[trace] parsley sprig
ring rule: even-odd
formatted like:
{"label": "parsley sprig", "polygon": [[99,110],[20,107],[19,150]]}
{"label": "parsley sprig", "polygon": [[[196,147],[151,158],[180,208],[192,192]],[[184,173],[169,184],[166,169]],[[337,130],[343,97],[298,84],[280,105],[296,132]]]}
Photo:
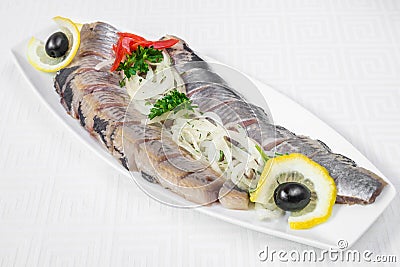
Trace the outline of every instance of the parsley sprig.
{"label": "parsley sprig", "polygon": [[149,115],[147,116],[151,119],[152,119],[165,113],[174,110],[175,113],[183,109],[192,110],[193,112],[193,108],[197,108],[197,106],[193,105],[192,106],[192,101],[183,93],[180,92],[176,90],[173,90],[168,93],[162,98],[157,100],[151,109]]}
{"label": "parsley sprig", "polygon": [[132,51],[131,55],[127,54],[125,60],[118,66],[117,70],[124,72],[124,78],[120,82],[121,87],[125,85],[125,80],[128,79],[137,74],[139,75],[146,74],[149,69],[149,65],[148,62],[153,63],[157,63],[161,62],[163,58],[162,51],[151,47],[146,47],[138,46],[136,50]]}
{"label": "parsley sprig", "polygon": [[[267,162],[270,159],[272,158],[268,156],[261,147],[257,144],[256,143],[255,147],[260,154],[262,158],[265,161],[263,162]],[[274,157],[282,156],[285,155],[289,155],[289,153],[283,153],[285,154],[281,153],[275,152],[275,156]]]}
{"label": "parsley sprig", "polygon": [[263,162],[267,162],[270,158],[258,144],[256,144],[255,147],[260,154],[262,158],[265,161]]}

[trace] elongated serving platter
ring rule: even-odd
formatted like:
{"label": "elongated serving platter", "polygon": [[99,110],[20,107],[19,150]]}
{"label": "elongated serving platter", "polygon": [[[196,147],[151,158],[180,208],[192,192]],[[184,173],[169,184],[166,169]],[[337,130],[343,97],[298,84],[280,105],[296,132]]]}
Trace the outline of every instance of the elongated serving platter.
{"label": "elongated serving platter", "polygon": [[[254,210],[240,211],[226,209],[217,203],[210,206],[199,207],[195,208],[201,212],[228,222],[250,229],[320,248],[337,248],[337,241],[346,240],[349,247],[354,244],[358,239],[372,224],[380,215],[393,199],[397,192],[391,182],[366,158],[353,146],[334,130],[301,106],[267,85],[251,79],[258,89],[258,92],[246,91],[240,87],[228,72],[224,71],[230,68],[218,68],[217,72],[237,90],[252,102],[255,97],[261,93],[268,105],[269,110],[276,124],[282,125],[296,133],[310,136],[324,141],[334,151],[350,157],[361,166],[371,170],[386,180],[388,184],[374,203],[366,206],[356,205],[351,206],[345,205],[334,205],[333,214],[327,222],[308,230],[290,230],[285,217],[272,221],[262,221],[258,220]],[[27,39],[13,47],[11,51],[21,71],[39,97],[48,108],[54,114],[93,152],[120,172],[132,178],[146,193],[162,202],[182,206],[187,206],[191,204],[179,196],[156,184],[151,184],[143,180],[138,173],[130,173],[81,127],[78,121],[69,116],[59,102],[59,96],[53,87],[53,74],[42,73],[34,69],[27,61],[26,54]],[[204,58],[210,61],[216,62],[208,57]],[[51,33],[50,28],[44,32]]]}

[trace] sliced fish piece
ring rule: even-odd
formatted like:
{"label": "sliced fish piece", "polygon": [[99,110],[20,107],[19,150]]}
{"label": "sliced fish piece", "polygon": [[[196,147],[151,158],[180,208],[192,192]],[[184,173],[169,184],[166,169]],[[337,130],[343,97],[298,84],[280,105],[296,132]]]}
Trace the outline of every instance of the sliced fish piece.
{"label": "sliced fish piece", "polygon": [[[98,56],[107,59],[114,57],[112,48],[116,41],[118,37],[117,32],[119,31],[111,25],[104,23],[92,23],[83,25],[81,32],[81,40],[85,40],[81,43],[77,54],[79,58],[80,57],[91,56]],[[101,38],[98,37],[101,36]]]}
{"label": "sliced fish piece", "polygon": [[249,207],[249,197],[248,192],[243,190],[239,188],[230,180],[229,180],[224,183],[219,192],[219,200],[222,205],[226,208],[230,209],[247,210]]}
{"label": "sliced fish piece", "polygon": [[179,180],[178,185],[179,190],[178,193],[183,195],[185,198],[190,200],[196,203],[205,204],[210,204],[218,200],[219,195],[218,194],[220,189],[224,182],[224,180],[219,174],[215,173],[212,169],[208,168],[203,170],[204,171],[193,172]]}
{"label": "sliced fish piece", "polygon": [[[163,186],[191,201],[197,203],[204,205],[212,203],[218,200],[218,192],[224,181],[224,179],[210,168],[207,163],[199,161],[195,161],[186,151],[180,150],[176,143],[172,141],[172,138],[163,134],[161,139],[161,128],[152,127],[149,134],[148,129],[145,127],[132,127],[131,135],[128,131],[129,138],[136,141],[136,148],[132,149],[134,159],[141,159],[136,161],[136,167],[142,172],[142,176],[149,181],[155,183],[159,183]],[[137,130],[142,128],[142,132]]]}
{"label": "sliced fish piece", "polygon": [[312,158],[316,154],[320,152],[329,153],[331,152],[330,148],[324,143],[322,141],[316,140],[303,136],[295,136],[288,139],[275,146],[275,152],[283,154],[290,153],[300,153],[305,155],[310,158]]}
{"label": "sliced fish piece", "polygon": [[361,167],[357,167],[356,163],[350,159],[340,154],[320,152],[310,157],[315,161],[326,168],[330,173],[334,179],[337,186],[337,197],[336,202],[346,204],[355,204],[353,203],[368,204],[374,202],[376,198],[381,192],[383,188],[387,183],[377,175]]}
{"label": "sliced fish piece", "polygon": [[[212,83],[221,85],[225,85],[227,86],[226,82],[217,74],[206,68],[192,68],[182,73],[182,78],[185,79],[186,83],[190,84],[199,82],[202,83],[202,82],[207,81],[208,83]],[[189,88],[187,88],[187,94],[191,94],[192,90]]]}
{"label": "sliced fish piece", "polygon": [[[224,93],[223,86],[221,89],[221,85],[216,84],[204,83],[190,83],[186,84],[186,88],[196,87],[198,89],[188,94],[188,95],[195,104],[200,104],[199,109],[205,112],[219,106],[230,103],[236,101],[240,101],[240,99],[237,95],[233,94],[229,95],[220,93],[217,91],[222,90]],[[205,90],[210,87],[214,90]],[[209,101],[202,101],[206,99]]]}

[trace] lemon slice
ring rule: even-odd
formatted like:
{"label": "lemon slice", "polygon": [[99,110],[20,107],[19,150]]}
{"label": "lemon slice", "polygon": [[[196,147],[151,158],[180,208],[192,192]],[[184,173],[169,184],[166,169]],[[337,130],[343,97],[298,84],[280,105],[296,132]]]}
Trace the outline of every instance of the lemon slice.
{"label": "lemon slice", "polygon": [[27,55],[29,63],[35,68],[41,71],[48,72],[55,72],[69,65],[75,56],[78,50],[80,43],[80,32],[77,25],[69,19],[58,16],[53,18],[53,19],[59,27],[62,32],[65,33],[69,41],[69,46],[68,50],[64,56],[59,58],[53,58],[47,55],[45,51],[45,46],[44,42],[39,40],[34,37],[31,38],[28,44],[28,48]]}
{"label": "lemon slice", "polygon": [[312,193],[310,203],[300,211],[292,212],[288,219],[290,228],[295,229],[305,229],[313,227],[324,222],[330,217],[336,198],[336,186],[334,181],[326,169],[302,154],[294,153],[293,154],[280,156],[267,161],[257,186],[256,190],[250,193],[250,201],[262,204],[265,208],[274,209],[277,207],[274,202],[274,191],[280,183],[293,181],[301,183],[309,188]]}

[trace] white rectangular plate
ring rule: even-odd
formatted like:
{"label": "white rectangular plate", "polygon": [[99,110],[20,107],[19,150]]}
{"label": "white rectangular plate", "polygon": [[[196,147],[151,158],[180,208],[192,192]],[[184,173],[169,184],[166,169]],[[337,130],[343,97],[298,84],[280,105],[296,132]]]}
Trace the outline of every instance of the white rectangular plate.
{"label": "white rectangular plate", "polygon": [[[217,204],[196,209],[201,212],[228,222],[250,229],[320,248],[336,248],[339,240],[346,240],[349,247],[356,242],[361,235],[365,232],[390,203],[396,194],[395,188],[379,170],[354,147],[333,129],[298,104],[267,85],[253,80],[267,102],[274,119],[275,123],[282,125],[296,133],[310,136],[322,140],[335,152],[348,156],[362,166],[376,173],[386,180],[388,184],[373,204],[364,206],[358,205],[335,205],[331,217],[327,222],[308,230],[291,230],[286,221],[286,217],[273,221],[259,221],[253,210],[243,211],[238,211],[226,209]],[[28,62],[26,56],[27,39],[12,48],[12,53],[19,67],[26,78],[45,105],[87,146],[97,155],[123,174],[131,176],[111,155],[80,126],[79,122],[68,115],[60,103],[58,95],[53,87],[53,75],[36,71]],[[145,182],[140,182],[140,185],[157,197],[175,203],[186,203],[183,199],[158,185]],[[234,88],[250,99],[252,92],[241,91],[241,88],[237,88],[231,83]],[[138,174],[134,173],[136,181],[143,181]]]}

